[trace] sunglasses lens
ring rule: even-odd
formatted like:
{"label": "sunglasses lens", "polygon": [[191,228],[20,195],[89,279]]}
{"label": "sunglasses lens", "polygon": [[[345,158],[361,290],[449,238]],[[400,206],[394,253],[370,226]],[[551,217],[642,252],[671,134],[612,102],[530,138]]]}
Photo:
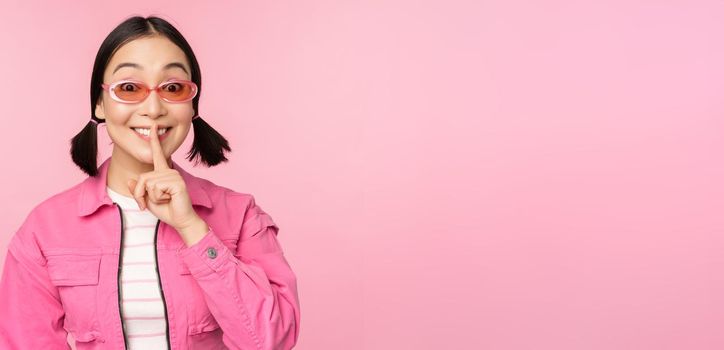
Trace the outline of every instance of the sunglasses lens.
{"label": "sunglasses lens", "polygon": [[159,92],[163,98],[172,101],[184,101],[192,99],[195,95],[196,89],[194,84],[188,82],[180,81],[174,81],[163,85]]}
{"label": "sunglasses lens", "polygon": [[127,82],[119,84],[115,87],[114,92],[117,97],[125,101],[131,102],[140,101],[146,96],[147,92],[145,87],[135,83]]}

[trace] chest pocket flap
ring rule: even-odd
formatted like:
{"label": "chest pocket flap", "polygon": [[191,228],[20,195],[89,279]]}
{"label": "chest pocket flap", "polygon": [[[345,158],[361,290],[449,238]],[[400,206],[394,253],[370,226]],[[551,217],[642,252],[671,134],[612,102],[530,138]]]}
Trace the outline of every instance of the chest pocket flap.
{"label": "chest pocket flap", "polygon": [[61,286],[97,285],[99,280],[99,271],[101,259],[101,254],[63,254],[61,255],[55,255],[47,256],[47,266],[49,275],[51,280],[54,285]]}

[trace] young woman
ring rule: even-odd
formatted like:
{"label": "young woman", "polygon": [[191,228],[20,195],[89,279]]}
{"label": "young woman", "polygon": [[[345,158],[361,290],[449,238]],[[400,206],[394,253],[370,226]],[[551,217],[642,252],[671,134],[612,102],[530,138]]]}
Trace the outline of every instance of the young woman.
{"label": "young woman", "polygon": [[[223,151],[230,151],[227,141],[199,116],[198,106],[201,89],[200,67],[189,44],[173,26],[159,17],[133,17],[124,21],[109,34],[98,51],[91,79],[91,120],[71,142],[72,159],[88,176],[84,181],[41,202],[30,213],[10,241],[0,285],[0,349],[68,349],[67,334],[72,333],[77,349],[249,349],[266,350],[290,349],[298,342],[300,311],[295,274],[290,267],[276,238],[279,228],[249,194],[236,192],[185,172],[171,157],[184,141],[193,125],[195,138],[188,159],[198,158],[209,167],[227,161]],[[113,143],[112,155],[97,167],[96,124],[103,122]]]}

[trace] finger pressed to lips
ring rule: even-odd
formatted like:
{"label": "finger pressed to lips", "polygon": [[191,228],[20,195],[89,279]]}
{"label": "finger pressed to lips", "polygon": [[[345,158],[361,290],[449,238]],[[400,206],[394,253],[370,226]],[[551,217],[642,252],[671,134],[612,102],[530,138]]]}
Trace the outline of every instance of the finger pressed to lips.
{"label": "finger pressed to lips", "polygon": [[141,177],[132,190],[133,195],[139,202],[139,206],[142,210],[146,210],[146,201],[150,199],[155,202],[168,202],[171,198],[170,194],[166,193],[164,189],[147,189],[149,179],[159,178],[157,177],[162,174],[156,172],[160,170],[170,169],[165,156],[160,142],[164,139],[171,129],[170,126],[163,135],[158,135],[157,128],[159,127],[155,124],[150,126],[150,131],[148,136],[141,134],[134,130],[137,135],[150,143],[152,158],[154,169],[151,173],[147,173],[151,177],[145,176]]}
{"label": "finger pressed to lips", "polygon": [[[157,133],[157,125],[152,125],[150,133],[151,137],[150,139],[151,145],[152,154],[154,166],[154,171],[164,169],[168,169],[169,167],[162,149],[160,142],[161,138]],[[160,136],[165,136],[165,134]]]}

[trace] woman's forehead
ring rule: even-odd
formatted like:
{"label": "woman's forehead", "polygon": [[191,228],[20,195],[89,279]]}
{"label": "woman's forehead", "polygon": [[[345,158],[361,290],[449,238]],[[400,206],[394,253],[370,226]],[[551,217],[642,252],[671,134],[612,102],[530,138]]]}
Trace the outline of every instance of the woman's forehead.
{"label": "woman's forehead", "polygon": [[147,38],[139,38],[123,45],[115,52],[108,65],[106,71],[109,75],[134,73],[149,74],[172,72],[184,73],[190,76],[190,69],[184,52],[177,46],[167,38],[158,36]]}

